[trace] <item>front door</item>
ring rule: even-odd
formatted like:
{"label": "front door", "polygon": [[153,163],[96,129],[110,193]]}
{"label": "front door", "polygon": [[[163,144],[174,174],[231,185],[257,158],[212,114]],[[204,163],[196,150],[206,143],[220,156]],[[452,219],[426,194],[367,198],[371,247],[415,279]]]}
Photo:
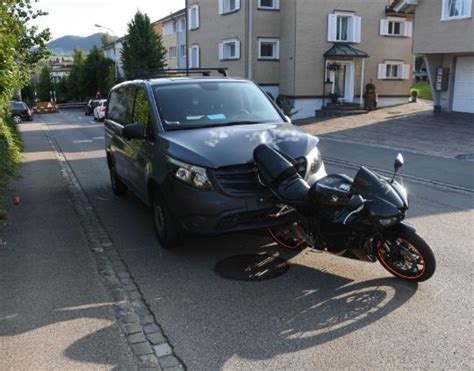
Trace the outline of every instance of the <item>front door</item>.
{"label": "front door", "polygon": [[355,73],[354,62],[352,61],[327,61],[332,67],[331,76],[330,78],[333,83],[332,92],[339,95],[341,100],[345,102],[353,102],[354,98],[354,83],[355,79],[354,77]]}

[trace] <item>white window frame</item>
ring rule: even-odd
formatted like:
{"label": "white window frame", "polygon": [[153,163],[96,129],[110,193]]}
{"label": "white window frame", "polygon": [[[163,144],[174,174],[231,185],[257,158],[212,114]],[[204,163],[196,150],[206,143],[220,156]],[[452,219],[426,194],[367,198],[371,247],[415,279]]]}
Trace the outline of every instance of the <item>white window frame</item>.
{"label": "white window frame", "polygon": [[[472,16],[472,1],[474,0],[443,0],[442,3],[442,8],[441,21],[446,21],[464,19],[473,17]],[[461,6],[462,8],[463,14],[456,16],[451,16],[449,15],[450,7],[451,3],[452,5],[452,1],[460,1]]]}
{"label": "white window frame", "polygon": [[230,1],[232,0],[219,0],[218,6],[219,14],[222,15],[223,15],[239,11],[240,9],[240,0],[234,0],[234,8],[230,8]]}
{"label": "white window frame", "polygon": [[178,25],[177,30],[178,32],[182,32],[186,31],[186,22],[185,18],[181,18],[177,21]]}
{"label": "white window frame", "polygon": [[[360,16],[358,16],[351,12],[344,12],[336,11],[328,15],[328,41],[338,43],[361,43],[361,26],[362,20]],[[340,17],[344,17],[349,18],[348,27],[348,39],[344,40],[338,39],[337,35],[338,19]]]}
{"label": "white window frame", "polygon": [[180,58],[186,58],[186,45],[182,44],[184,45],[180,45],[180,53],[179,51]]}
{"label": "white window frame", "polygon": [[[220,43],[219,44],[219,59],[222,60],[236,60],[240,59],[240,41],[236,38],[231,38],[233,39],[228,39],[224,40]],[[227,48],[232,44],[233,44],[235,48],[235,55],[233,56],[229,55]]]}
{"label": "white window frame", "polygon": [[[176,46],[172,46],[168,48],[168,55],[169,59],[176,59],[177,57],[177,50]],[[174,53],[171,52],[174,51]]]}
{"label": "white window frame", "polygon": [[[412,37],[413,33],[413,22],[409,21],[403,18],[387,18],[380,20],[380,35],[384,36],[397,37]],[[400,23],[400,34],[390,33],[390,23]]]}
{"label": "white window frame", "polygon": [[[402,62],[404,61],[386,61],[378,65],[378,80],[405,80],[410,79],[410,65]],[[397,76],[387,76],[387,72],[390,66],[398,66]]]}
{"label": "white window frame", "polygon": [[163,24],[163,36],[174,35],[172,34],[176,33],[176,29],[177,25],[176,26],[176,21],[168,21]]}
{"label": "white window frame", "polygon": [[[258,47],[257,53],[258,51],[258,59],[261,60],[279,60],[280,58],[280,39],[278,38],[258,38],[257,49]],[[261,55],[261,47],[263,43],[270,43],[274,44],[273,53],[274,54],[270,57]]]}
{"label": "white window frame", "polygon": [[280,10],[280,0],[272,0],[273,4],[272,6],[268,6],[262,5],[261,1],[263,0],[258,0],[258,4],[257,5],[258,9],[267,10]]}
{"label": "white window frame", "polygon": [[[200,66],[200,50],[199,45],[195,44],[197,45],[192,45],[189,49],[189,68],[199,68]],[[193,55],[194,49],[196,52],[196,63],[193,63]]]}
{"label": "white window frame", "polygon": [[[189,7],[188,15],[188,18],[189,30],[195,30],[199,28],[200,18],[200,12],[199,5],[195,4]],[[194,20],[193,16],[195,16]]]}

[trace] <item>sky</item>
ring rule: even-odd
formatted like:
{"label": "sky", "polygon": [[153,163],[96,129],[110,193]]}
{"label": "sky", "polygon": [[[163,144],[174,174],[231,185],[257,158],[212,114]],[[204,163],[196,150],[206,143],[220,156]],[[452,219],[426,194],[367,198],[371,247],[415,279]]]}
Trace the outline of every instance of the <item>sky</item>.
{"label": "sky", "polygon": [[127,28],[127,24],[138,9],[142,12],[148,14],[152,22],[164,17],[177,10],[184,8],[185,4],[185,0],[40,0],[34,4],[35,9],[40,9],[49,13],[47,16],[42,17],[33,23],[37,25],[42,29],[50,28],[52,35],[52,40],[67,35],[86,36],[99,32],[107,32],[94,26],[95,23],[109,28],[114,31],[116,35],[120,37],[126,34]]}

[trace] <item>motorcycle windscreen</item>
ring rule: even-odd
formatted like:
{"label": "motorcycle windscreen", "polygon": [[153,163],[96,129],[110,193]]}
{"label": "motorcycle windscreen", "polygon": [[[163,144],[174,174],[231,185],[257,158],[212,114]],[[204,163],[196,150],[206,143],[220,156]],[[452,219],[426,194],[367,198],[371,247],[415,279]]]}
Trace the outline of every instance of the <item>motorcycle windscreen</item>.
{"label": "motorcycle windscreen", "polygon": [[361,167],[355,177],[350,191],[354,194],[360,195],[371,202],[370,205],[370,211],[376,216],[382,218],[387,218],[398,215],[400,210],[405,207],[404,201],[390,184],[390,183],[365,167]]}

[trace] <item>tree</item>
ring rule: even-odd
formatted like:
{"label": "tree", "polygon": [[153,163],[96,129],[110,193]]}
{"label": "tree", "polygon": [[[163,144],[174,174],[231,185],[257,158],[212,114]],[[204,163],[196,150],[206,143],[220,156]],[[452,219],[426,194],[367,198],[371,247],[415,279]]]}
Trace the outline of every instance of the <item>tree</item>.
{"label": "tree", "polygon": [[101,37],[101,42],[103,47],[112,44],[116,39],[116,37],[111,35],[107,33],[103,33]]}
{"label": "tree", "polygon": [[[48,54],[47,43],[50,37],[49,30],[39,31],[37,27],[31,26],[30,21],[47,13],[32,9],[31,0],[9,1],[0,1],[0,203],[5,190],[5,185],[16,173],[17,165],[20,161],[21,140],[14,124],[10,118],[10,106],[9,102],[13,94],[28,83],[32,67]],[[0,220],[5,214],[4,208],[0,204]]]}
{"label": "tree", "polygon": [[37,94],[40,101],[50,101],[51,97],[51,93],[50,92],[55,89],[51,80],[51,70],[49,66],[45,65],[41,70],[41,71],[37,88]]}
{"label": "tree", "polygon": [[152,76],[162,69],[166,66],[166,51],[162,44],[161,36],[156,34],[153,29],[148,16],[138,11],[128,25],[128,34],[124,39],[122,53],[123,68],[127,79],[140,78],[144,78]]}
{"label": "tree", "polygon": [[75,48],[74,51],[73,62],[73,66],[68,78],[66,82],[67,90],[67,100],[78,100],[82,101],[85,96],[84,91],[82,84],[83,70],[85,62],[85,55],[83,51],[79,48]]}

